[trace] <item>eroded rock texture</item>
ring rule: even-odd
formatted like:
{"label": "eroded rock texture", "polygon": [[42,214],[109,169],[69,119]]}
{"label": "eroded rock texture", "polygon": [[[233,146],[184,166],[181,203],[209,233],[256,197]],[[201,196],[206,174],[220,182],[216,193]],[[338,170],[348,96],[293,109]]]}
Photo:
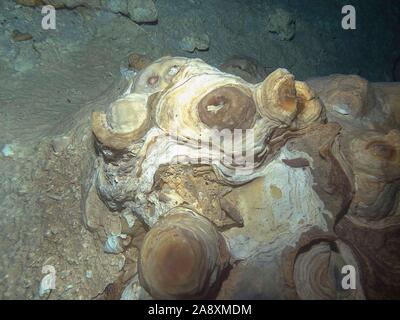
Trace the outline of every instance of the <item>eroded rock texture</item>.
{"label": "eroded rock texture", "polygon": [[[247,64],[242,77],[223,72],[198,59],[165,57],[151,63],[142,55],[130,55],[130,65],[134,73],[123,94],[103,109],[97,108],[91,117],[93,147],[92,159],[83,166],[83,213],[85,224],[104,244],[105,252],[121,254],[138,265],[138,274],[120,279],[113,294],[126,299],[159,298],[211,298],[332,299],[400,298],[399,244],[400,131],[400,86],[396,84],[372,84],[358,77],[337,75],[300,82],[286,69],[278,69],[259,82],[249,81],[261,75],[255,65]],[[343,266],[354,266],[356,287],[351,289],[342,288]],[[221,132],[233,135],[234,139],[217,144],[219,148],[210,148],[210,142],[221,141]],[[244,62],[238,61],[224,65],[225,70]]]}

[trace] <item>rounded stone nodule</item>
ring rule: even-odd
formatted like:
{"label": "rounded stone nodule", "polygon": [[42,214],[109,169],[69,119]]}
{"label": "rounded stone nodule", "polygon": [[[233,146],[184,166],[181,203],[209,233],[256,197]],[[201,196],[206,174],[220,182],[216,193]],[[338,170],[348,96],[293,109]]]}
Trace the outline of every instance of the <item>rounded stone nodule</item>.
{"label": "rounded stone nodule", "polygon": [[249,129],[253,127],[255,121],[256,109],[255,103],[251,95],[247,95],[246,92],[234,86],[228,86],[219,87],[206,94],[201,100],[197,106],[200,120],[210,128],[215,128],[219,130],[228,129],[232,130],[235,129]]}
{"label": "rounded stone nodule", "polygon": [[219,283],[224,270],[228,266],[229,258],[228,249],[224,239],[211,222],[187,208],[177,207],[168,212],[146,235],[141,249],[138,268],[141,285],[156,299],[191,299],[207,297]]}
{"label": "rounded stone nodule", "polygon": [[277,69],[266,77],[264,81],[256,86],[254,95],[260,115],[269,119],[279,121],[286,124],[290,124],[297,114],[297,102],[295,82],[294,76],[285,69]]}
{"label": "rounded stone nodule", "polygon": [[130,94],[112,103],[106,113],[98,112],[94,112],[92,115],[92,130],[98,140],[104,145],[112,149],[120,150],[125,148],[131,143],[141,138],[146,133],[150,123],[150,113],[147,107],[147,95],[135,94]]}
{"label": "rounded stone nodule", "polygon": [[147,107],[147,96],[138,94],[131,94],[127,96],[117,100],[111,104],[106,116],[107,118],[107,122],[113,130],[117,132],[122,134],[129,133],[135,131],[139,135],[143,132],[149,120],[149,113]]}

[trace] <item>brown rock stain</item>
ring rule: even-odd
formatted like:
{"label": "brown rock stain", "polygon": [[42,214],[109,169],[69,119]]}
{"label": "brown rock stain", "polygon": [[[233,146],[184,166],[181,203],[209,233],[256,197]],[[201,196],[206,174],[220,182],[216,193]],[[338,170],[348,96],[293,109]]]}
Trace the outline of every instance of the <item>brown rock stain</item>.
{"label": "brown rock stain", "polygon": [[281,199],[282,197],[282,192],[280,188],[275,185],[270,185],[270,191],[273,198],[277,199]]}

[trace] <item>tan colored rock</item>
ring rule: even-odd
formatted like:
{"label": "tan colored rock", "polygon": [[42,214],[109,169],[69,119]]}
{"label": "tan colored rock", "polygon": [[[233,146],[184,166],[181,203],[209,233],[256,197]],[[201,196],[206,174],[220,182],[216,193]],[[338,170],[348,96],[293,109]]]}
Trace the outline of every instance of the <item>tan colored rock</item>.
{"label": "tan colored rock", "polygon": [[394,83],[374,83],[370,85],[374,93],[375,102],[381,111],[382,110],[387,117],[392,123],[390,127],[399,128],[400,124],[400,109],[398,106],[400,102],[400,82]]}
{"label": "tan colored rock", "polygon": [[296,92],[294,76],[284,69],[278,69],[270,74],[262,83],[258,85],[255,91],[255,97],[259,111],[262,115],[270,119],[279,121],[285,124],[290,124],[297,114],[297,107]]}
{"label": "tan colored rock", "polygon": [[14,30],[12,33],[12,37],[13,41],[18,42],[30,40],[34,37],[29,33],[23,33],[18,30]]}
{"label": "tan colored rock", "polygon": [[312,89],[304,82],[296,81],[295,85],[297,100],[297,105],[298,113],[295,122],[295,126],[300,129],[304,128],[321,118],[325,118],[324,109],[321,102]]}
{"label": "tan colored rock", "polygon": [[[134,248],[140,250],[140,260],[126,261],[126,273],[116,285],[118,294],[139,299],[146,291],[154,298],[225,298],[360,299],[379,296],[377,288],[381,286],[391,295],[396,296],[398,291],[396,268],[396,231],[399,224],[400,149],[399,131],[395,129],[397,96],[396,85],[370,84],[360,77],[338,75],[304,82],[297,81],[289,71],[280,68],[257,84],[250,83],[238,76],[223,72],[198,59],[164,57],[148,65],[144,64],[122,96],[109,105],[107,110],[93,112],[92,130],[95,138],[95,160],[91,164],[85,205],[86,225],[100,236],[103,245],[117,243],[117,251],[127,259]],[[216,132],[232,132],[236,130],[252,131],[253,143],[246,144],[243,136],[231,145],[254,160],[248,167],[237,161],[229,161],[229,144],[222,144],[212,151],[202,144]],[[345,291],[340,288],[342,269],[346,265],[353,265],[357,271],[357,290]],[[380,269],[389,270],[394,282],[379,274]],[[390,243],[390,249],[375,253],[385,243]],[[137,261],[140,281],[132,274]],[[375,238],[370,246],[366,240],[369,233]],[[337,106],[346,106],[346,112],[338,112]],[[135,56],[135,63],[140,64],[141,56]],[[365,271],[373,280],[364,279]],[[228,274],[227,265],[234,266]]]}
{"label": "tan colored rock", "polygon": [[129,55],[128,59],[128,63],[129,67],[137,71],[139,71],[145,68],[149,65],[151,64],[151,60],[145,55],[136,53],[133,53]]}
{"label": "tan colored rock", "polygon": [[239,56],[233,56],[225,61],[220,65],[219,69],[224,72],[236,75],[247,81],[247,82],[255,84],[264,80],[267,74],[264,67],[256,60],[249,57]]}
{"label": "tan colored rock", "polygon": [[368,220],[378,220],[395,214],[398,204],[398,200],[396,195],[400,189],[400,132],[396,130],[392,130],[387,135],[376,132],[367,132],[352,140],[350,147],[351,152],[350,156],[351,166],[353,170],[356,188],[351,208],[350,213]]}
{"label": "tan colored rock", "polygon": [[358,271],[361,275],[361,280],[365,293],[366,299],[399,299],[400,295],[400,274],[399,266],[400,257],[398,252],[399,234],[399,219],[394,219],[389,223],[382,224],[378,222],[366,223],[362,223],[350,216],[346,216],[341,220],[336,229],[338,236],[349,245],[354,253],[359,266]]}
{"label": "tan colored rock", "polygon": [[99,141],[106,146],[112,149],[123,149],[129,145],[132,142],[142,137],[149,126],[150,120],[150,112],[147,106],[147,95],[131,94],[124,97],[111,104],[107,113],[107,114],[97,112],[93,113],[92,120],[92,128],[94,133]]}
{"label": "tan colored rock", "polygon": [[191,53],[195,51],[195,50],[204,51],[208,50],[210,45],[210,40],[208,35],[204,33],[200,33],[202,34],[193,34],[185,37],[181,40],[180,45],[181,49],[183,50]]}
{"label": "tan colored rock", "polygon": [[322,99],[328,112],[336,115],[345,117],[347,116],[355,119],[364,116],[368,113],[370,106],[368,106],[368,90],[369,86],[368,81],[358,76],[352,75],[348,76],[344,75],[334,75],[314,81],[309,81],[311,86]]}
{"label": "tan colored rock", "polygon": [[28,6],[32,7],[42,5],[43,3],[43,1],[41,0],[16,0],[16,3],[21,5]]}
{"label": "tan colored rock", "polygon": [[139,268],[140,281],[143,286],[153,297],[162,299],[183,298],[204,298],[210,295],[218,282],[223,271],[227,266],[229,259],[228,249],[224,239],[210,222],[190,210],[178,207],[170,212],[154,226],[146,236],[140,253]]}
{"label": "tan colored rock", "polygon": [[293,299],[318,300],[357,299],[365,299],[364,293],[362,287],[358,285],[360,282],[360,275],[356,274],[356,290],[345,290],[342,286],[342,270],[344,266],[351,265],[358,271],[359,266],[351,249],[344,243],[336,238],[335,234],[322,232],[316,228],[314,228],[303,234],[296,246],[286,248],[282,256],[283,273],[285,285],[285,292],[286,298]]}
{"label": "tan colored rock", "polygon": [[141,71],[136,78],[133,85],[132,92],[137,93],[155,93],[161,91],[165,89],[170,85],[182,66],[187,62],[187,58],[175,57],[177,58],[168,57],[164,57],[157,60],[143,69]]}

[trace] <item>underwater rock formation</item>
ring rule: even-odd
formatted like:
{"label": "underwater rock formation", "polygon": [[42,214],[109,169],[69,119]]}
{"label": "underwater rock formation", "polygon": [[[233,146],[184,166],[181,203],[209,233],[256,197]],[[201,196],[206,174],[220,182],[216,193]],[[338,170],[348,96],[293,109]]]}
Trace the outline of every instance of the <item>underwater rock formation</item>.
{"label": "underwater rock formation", "polygon": [[249,57],[241,56],[233,56],[225,61],[219,67],[220,70],[226,73],[233,74],[240,77],[250,83],[256,84],[264,80],[267,75],[266,69],[256,60]]}
{"label": "underwater rock formation", "polygon": [[146,67],[151,64],[152,61],[146,56],[142,54],[134,53],[133,53],[128,56],[128,64],[129,68],[130,68],[137,71],[144,69]]}
{"label": "underwater rock formation", "polygon": [[[399,297],[398,253],[395,249],[399,234],[400,138],[397,106],[400,99],[399,84],[371,84],[359,77],[338,75],[304,82],[298,81],[287,69],[277,69],[260,82],[252,84],[237,76],[223,72],[198,59],[178,57],[164,57],[151,63],[142,55],[131,55],[130,64],[134,75],[123,94],[104,109],[92,113],[91,126],[96,159],[84,167],[83,213],[85,225],[103,241],[108,252],[121,253],[137,248],[130,257],[138,263],[137,279],[125,286],[123,299],[141,296],[144,290],[154,298],[225,298],[358,299],[384,297]],[[349,265],[356,270],[356,288],[348,290],[341,286],[343,267]],[[380,269],[390,274],[391,282],[381,274]],[[374,239],[371,243],[362,240],[370,236]],[[210,148],[210,142],[217,142],[217,148]],[[377,289],[388,290],[386,294],[380,294]]]}
{"label": "underwater rock formation", "polygon": [[183,50],[191,53],[195,51],[195,50],[204,51],[209,49],[210,41],[210,40],[207,34],[203,33],[199,34],[193,34],[185,37],[181,40],[180,45],[181,49]]}
{"label": "underwater rock formation", "polygon": [[168,212],[147,234],[142,245],[139,261],[139,273],[143,286],[153,297],[166,299],[171,298],[197,298],[206,297],[219,281],[224,270],[228,265],[229,259],[229,253],[225,240],[210,221],[186,208],[178,207]]}
{"label": "underwater rock formation", "polygon": [[276,8],[268,15],[267,22],[267,27],[268,31],[276,35],[279,40],[285,41],[289,41],[293,39],[295,35],[296,29],[296,22],[294,16],[289,12],[285,10],[280,8]]}

